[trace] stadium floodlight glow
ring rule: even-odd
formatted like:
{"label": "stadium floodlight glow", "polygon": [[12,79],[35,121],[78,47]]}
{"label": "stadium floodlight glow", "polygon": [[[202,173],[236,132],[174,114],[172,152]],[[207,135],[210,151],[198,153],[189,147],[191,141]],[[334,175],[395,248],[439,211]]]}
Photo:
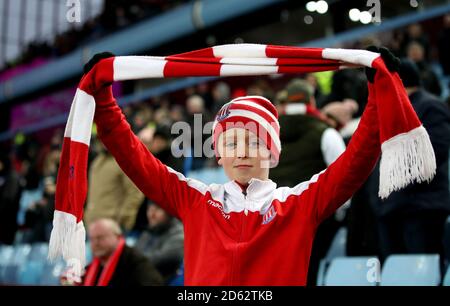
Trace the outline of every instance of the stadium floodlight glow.
{"label": "stadium floodlight glow", "polygon": [[310,2],[306,3],[306,10],[308,10],[310,12],[315,12],[317,8],[317,3],[314,1],[308,1]]}
{"label": "stadium floodlight glow", "polygon": [[321,0],[316,3],[316,10],[319,14],[323,14],[327,12],[328,10],[328,5],[326,1],[322,0]]}
{"label": "stadium floodlight glow", "polygon": [[360,22],[364,24],[368,24],[372,21],[372,17],[371,13],[367,11],[363,11],[362,13],[361,11],[360,18]]}
{"label": "stadium floodlight glow", "polygon": [[360,17],[361,13],[358,8],[354,8],[349,11],[349,18],[354,22],[356,22],[360,20]]}

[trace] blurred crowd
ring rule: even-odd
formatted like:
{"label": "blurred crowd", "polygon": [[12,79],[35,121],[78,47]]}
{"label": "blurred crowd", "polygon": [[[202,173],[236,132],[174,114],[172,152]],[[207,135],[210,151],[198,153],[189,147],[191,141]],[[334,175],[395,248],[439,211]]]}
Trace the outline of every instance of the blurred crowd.
{"label": "blurred crowd", "polygon": [[[86,21],[81,27],[72,27],[68,31],[58,34],[51,42],[47,41],[37,42],[33,41],[28,44],[23,52],[18,57],[11,61],[7,62],[3,69],[5,70],[25,64],[30,64],[44,60],[55,58],[69,53],[75,49],[128,26],[150,17],[155,16],[186,2],[188,0],[141,0],[135,1],[131,4],[124,0],[109,0],[104,2],[103,11],[96,17]],[[88,1],[85,5],[89,5]]]}
{"label": "blurred crowd", "polygon": [[[240,95],[261,95],[274,102],[280,113],[281,137],[284,148],[279,165],[292,169],[289,162],[293,160],[302,166],[298,173],[274,172],[272,179],[282,185],[292,185],[299,175],[309,178],[337,158],[355,130],[367,100],[367,80],[363,69],[347,69],[334,72],[324,72],[295,76],[228,78],[198,85],[167,95],[125,106],[123,110],[133,130],[152,153],[166,165],[186,175],[194,171],[218,166],[215,158],[197,157],[174,158],[174,150],[192,150],[193,148],[171,148],[176,136],[170,131],[174,122],[186,122],[193,128],[195,114],[202,114],[203,124],[210,121],[223,104]],[[419,23],[393,32],[390,38],[368,38],[346,47],[365,48],[369,45],[385,45],[402,59],[403,71],[401,75],[413,106],[430,134],[438,164],[436,180],[428,185],[413,186],[404,192],[393,196],[383,203],[378,200],[376,170],[352,200],[322,225],[318,232],[312,256],[309,281],[313,284],[318,262],[324,255],[338,229],[345,225],[348,229],[348,255],[378,255],[381,259],[395,252],[442,252],[443,222],[450,213],[449,187],[450,102],[448,95],[450,32],[450,14],[444,17],[444,25],[436,43],[432,43]],[[137,237],[136,248],[152,262],[165,281],[172,277],[183,260],[183,229],[181,223],[144,197],[121,170],[111,155],[96,138],[94,129],[89,159],[89,188],[84,220],[88,227],[103,218],[116,221],[123,235]],[[38,143],[32,136],[17,135],[10,152],[0,152],[0,243],[6,244],[48,241],[52,225],[57,173],[63,138],[63,129],[56,129],[47,143]],[[167,1],[142,1],[149,10],[129,7],[118,1],[112,1],[105,9],[113,10],[115,18],[106,20],[101,16],[75,35],[67,33],[56,39],[53,49],[40,47],[50,54],[60,55],[70,51],[75,45],[118,28],[166,8]],[[330,128],[342,141],[342,146],[335,141],[323,149],[324,135]],[[201,132],[183,136],[191,139],[190,143],[203,142],[208,135]],[[305,123],[303,131],[297,130],[289,118]],[[303,112],[292,105],[307,105],[308,112]],[[295,156],[300,154],[304,157],[302,161],[296,161]],[[34,49],[29,54],[38,55]],[[308,142],[301,136],[308,135]]]}

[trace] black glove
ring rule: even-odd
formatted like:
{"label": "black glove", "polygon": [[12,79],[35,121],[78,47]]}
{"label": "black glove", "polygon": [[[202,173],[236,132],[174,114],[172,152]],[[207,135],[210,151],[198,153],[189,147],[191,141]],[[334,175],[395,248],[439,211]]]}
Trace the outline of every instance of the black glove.
{"label": "black glove", "polygon": [[[400,59],[393,54],[390,50],[384,47],[369,46],[367,49],[369,51],[380,53],[381,56],[385,64],[389,71],[393,72],[397,72],[399,71],[400,63]],[[366,76],[369,82],[373,83],[376,71],[376,69],[367,67],[365,69]]]}
{"label": "black glove", "polygon": [[97,64],[100,60],[112,57],[116,57],[114,56],[116,55],[110,52],[103,52],[95,54],[83,67],[84,73],[85,74],[86,74],[95,66],[96,62]]}

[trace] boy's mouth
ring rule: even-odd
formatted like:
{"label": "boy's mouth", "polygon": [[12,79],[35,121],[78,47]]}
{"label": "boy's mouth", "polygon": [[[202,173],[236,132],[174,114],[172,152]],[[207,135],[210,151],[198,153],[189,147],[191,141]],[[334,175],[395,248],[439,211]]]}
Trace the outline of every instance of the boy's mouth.
{"label": "boy's mouth", "polygon": [[236,167],[234,168],[243,169],[250,168],[253,166],[249,165],[238,165],[233,167]]}

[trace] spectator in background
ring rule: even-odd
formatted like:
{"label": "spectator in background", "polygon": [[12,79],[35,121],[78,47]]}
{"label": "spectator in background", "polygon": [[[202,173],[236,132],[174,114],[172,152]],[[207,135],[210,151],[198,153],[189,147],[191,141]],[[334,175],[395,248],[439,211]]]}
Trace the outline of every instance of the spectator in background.
{"label": "spectator in background", "polygon": [[444,74],[448,76],[450,75],[450,55],[449,57],[450,51],[450,14],[446,14],[443,19],[443,27],[439,35],[438,47],[439,51],[439,58]]}
{"label": "spectator in background", "polygon": [[196,88],[196,95],[200,96],[203,99],[205,108],[210,114],[213,108],[213,97],[211,91],[207,82],[203,82],[199,84],[198,84]]}
{"label": "spectator in background", "polygon": [[421,24],[417,23],[413,23],[415,24],[410,24],[407,28],[405,33],[404,34],[403,39],[401,43],[401,48],[403,52],[403,56],[407,55],[407,50],[409,45],[414,42],[417,43],[423,48],[425,56],[424,56],[427,61],[429,58],[430,43],[428,37],[423,31]]}
{"label": "spectator in background", "polygon": [[19,203],[19,211],[17,215],[17,222],[20,229],[25,231],[29,229],[29,227],[26,223],[26,214],[27,210],[31,207],[37,202],[41,200],[43,195],[43,187],[41,183],[41,177],[39,172],[37,171],[35,163],[36,158],[35,156],[30,158],[30,160],[24,161],[24,168],[23,166],[24,174],[24,185],[23,189]]}
{"label": "spectator in background", "polygon": [[220,82],[216,83],[212,90],[213,104],[212,114],[213,113],[217,113],[223,105],[229,101],[230,101],[231,91],[229,85],[224,82]]}
{"label": "spectator in background", "polygon": [[100,151],[90,167],[89,172],[89,191],[87,199],[87,205],[84,219],[88,225],[98,218],[110,218],[114,220],[124,229],[128,231],[133,228],[136,217],[139,207],[145,197],[120,168],[112,155],[106,149],[103,145],[99,145]]}
{"label": "spectator in background", "polygon": [[[321,73],[309,73],[305,75],[305,80],[313,87],[314,93],[314,98],[316,102],[316,106],[321,105],[323,100],[325,99],[325,97],[319,84],[319,80],[318,77]],[[322,75],[325,74],[332,73],[330,72],[324,72],[326,73],[322,73]]]}
{"label": "spectator in background", "polygon": [[[321,109],[321,112],[327,116],[327,123],[334,128],[339,131],[346,127],[353,119],[353,115],[358,112],[358,105],[356,101],[352,99],[344,99],[344,101],[337,101],[329,103],[325,107]],[[353,128],[356,130],[356,127]]]}
{"label": "spectator in background", "polygon": [[346,99],[351,99],[355,100],[358,104],[358,110],[355,116],[359,117],[361,116],[367,102],[367,81],[363,71],[356,69],[345,69],[336,71],[332,77],[331,93],[325,98],[322,104],[318,106],[321,110],[328,104],[337,101],[343,101]]}
{"label": "spectator in background", "polygon": [[246,94],[250,96],[262,96],[270,100],[270,101],[274,101],[275,94],[270,84],[264,79],[257,79],[257,80],[248,86]]}
{"label": "spectator in background", "polygon": [[18,174],[13,169],[9,155],[2,150],[0,153],[0,244],[13,244],[17,228],[17,215],[19,207],[19,201],[21,192],[21,188]]}
{"label": "spectator in background", "polygon": [[134,247],[147,257],[152,262],[163,277],[165,284],[173,277],[183,260],[184,248],[184,236],[182,224],[175,218],[171,216],[165,211],[149,200],[147,210],[147,218],[148,222],[147,227],[140,237]]}
{"label": "spectator in background", "polygon": [[437,96],[441,96],[441,87],[438,78],[426,60],[424,47],[419,43],[413,40],[407,47],[407,56],[409,60],[413,61],[416,65],[418,69],[423,88],[433,94]]}
{"label": "spectator in background", "polygon": [[[270,170],[270,178],[280,186],[295,187],[299,182],[307,181],[315,174],[323,170],[340,156],[345,150],[345,145],[343,139],[337,131],[329,126],[322,120],[319,112],[315,107],[313,88],[303,79],[294,79],[287,85],[284,99],[285,103],[279,106],[280,112],[279,122],[280,126],[280,139],[283,144],[283,152],[280,157],[278,166]],[[319,262],[324,257],[335,234],[340,225],[340,220],[336,220],[335,216],[331,216],[318,227],[312,249],[308,274],[308,285],[315,285]]]}
{"label": "spectator in background", "polygon": [[[177,158],[172,154],[171,143],[172,140],[169,128],[164,126],[157,126],[156,128],[152,127],[148,127],[140,132],[138,136],[143,143],[144,143],[151,153],[159,159],[165,165],[179,172],[183,172],[184,162],[184,157]],[[144,197],[137,214],[135,224],[132,230],[139,232],[146,229],[148,224],[147,213],[148,199]]]}
{"label": "spectator in background", "polygon": [[170,109],[170,115],[169,113],[170,119],[173,122],[185,121],[185,116],[183,107],[180,105],[173,105]]}
{"label": "spectator in background", "polygon": [[126,287],[152,285],[163,285],[161,276],[156,270],[151,262],[140,253],[132,248],[126,246],[120,227],[114,220],[108,219],[99,219],[89,225],[88,234],[91,245],[93,260],[91,264],[86,267],[86,272],[82,281],[82,286],[99,286]]}
{"label": "spectator in background", "polygon": [[210,131],[203,132],[203,127],[205,123],[211,121],[211,117],[210,113],[206,110],[204,101],[202,97],[198,95],[193,95],[188,98],[186,102],[187,118],[187,122],[190,127],[190,133],[187,133],[186,137],[190,137],[191,155],[192,157],[190,165],[191,166],[185,167],[185,172],[192,170],[197,170],[202,168],[205,166],[206,158],[203,153],[203,146],[210,132]]}
{"label": "spectator in background", "polygon": [[[430,137],[436,157],[436,175],[430,183],[413,184],[399,191],[393,193],[384,201],[379,200],[376,194],[371,195],[377,199],[372,202],[377,203],[374,208],[378,218],[378,225],[382,258],[384,259],[391,254],[400,253],[439,253],[443,258],[443,234],[445,221],[450,212],[449,175],[450,121],[450,112],[447,106],[435,96],[426,91],[421,84],[419,71],[413,62],[407,60],[403,60],[400,67],[400,74],[412,105],[427,131]],[[379,166],[373,176],[377,177]],[[373,184],[378,184],[378,180],[374,179]],[[379,190],[377,185],[373,188]]]}
{"label": "spectator in background", "polygon": [[50,238],[50,234],[52,229],[52,224],[53,218],[55,197],[56,185],[55,177],[51,176],[46,176],[43,180],[44,189],[42,198],[38,201],[32,204],[26,211],[25,220],[26,218],[25,224],[28,229],[25,234],[22,242],[26,243],[43,242],[48,242]]}

